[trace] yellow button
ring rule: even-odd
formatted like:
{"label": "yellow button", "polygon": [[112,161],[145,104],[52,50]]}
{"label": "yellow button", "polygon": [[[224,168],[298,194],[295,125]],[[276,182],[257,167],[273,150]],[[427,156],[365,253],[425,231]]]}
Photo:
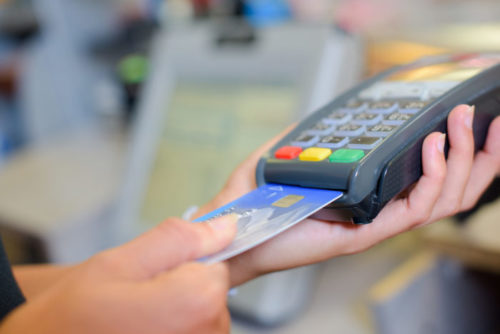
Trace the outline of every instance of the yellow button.
{"label": "yellow button", "polygon": [[299,155],[299,159],[303,161],[321,161],[327,158],[332,152],[329,148],[324,148],[312,147],[305,150]]}

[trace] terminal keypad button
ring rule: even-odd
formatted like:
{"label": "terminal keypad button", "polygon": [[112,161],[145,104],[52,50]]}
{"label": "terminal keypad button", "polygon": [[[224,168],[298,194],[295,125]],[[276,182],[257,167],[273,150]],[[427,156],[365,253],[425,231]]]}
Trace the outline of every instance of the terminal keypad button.
{"label": "terminal keypad button", "polygon": [[307,133],[313,135],[317,135],[321,136],[331,134],[335,129],[335,125],[324,123],[326,122],[319,122],[313,127],[309,130],[307,130]]}
{"label": "terminal keypad button", "polygon": [[299,158],[300,160],[305,161],[320,161],[324,160],[330,156],[332,152],[331,150],[327,148],[311,147],[300,153]]}
{"label": "terminal keypad button", "polygon": [[351,120],[352,116],[352,115],[346,112],[338,111],[336,111],[331,114],[322,121],[325,123],[335,125],[340,125],[345,124]]}
{"label": "terminal keypad button", "polygon": [[291,143],[293,147],[294,146],[307,147],[314,145],[319,139],[319,137],[317,136],[305,134],[302,134]]}
{"label": "terminal keypad button", "polygon": [[387,101],[376,101],[378,102],[373,102],[369,104],[368,109],[369,112],[383,114],[388,114],[393,112],[397,110],[398,108],[398,104],[397,102]]}
{"label": "terminal keypad button", "polygon": [[384,117],[383,122],[384,124],[393,125],[401,125],[410,119],[413,115],[412,114],[396,112],[391,114]]}
{"label": "terminal keypad button", "polygon": [[400,113],[409,113],[413,114],[417,112],[426,106],[427,102],[423,101],[407,101],[400,103],[399,110]]}
{"label": "terminal keypad button", "polygon": [[321,147],[332,148],[339,148],[345,145],[348,141],[348,137],[342,136],[326,136],[321,139],[317,145],[317,146]]}
{"label": "terminal keypad button", "polygon": [[363,150],[355,149],[341,149],[334,151],[330,158],[329,157],[330,162],[337,163],[350,163],[355,162],[359,160],[364,157],[365,154]]}
{"label": "terminal keypad button", "polygon": [[394,125],[382,124],[378,124],[367,128],[366,133],[368,136],[381,137],[385,137],[387,136],[398,127]]}
{"label": "terminal keypad button", "polygon": [[302,151],[302,148],[297,146],[284,146],[280,148],[275,152],[275,158],[280,159],[284,159],[288,160],[295,159],[299,156]]}
{"label": "terminal keypad button", "polygon": [[364,132],[365,128],[364,126],[357,124],[348,123],[337,128],[335,135],[340,136],[358,136],[362,134]]}
{"label": "terminal keypad button", "polygon": [[367,103],[361,100],[353,100],[349,102],[343,107],[339,109],[342,110],[340,111],[351,113],[359,113],[365,111],[367,107]]}
{"label": "terminal keypad button", "polygon": [[368,150],[374,148],[381,140],[382,139],[378,137],[374,137],[362,136],[361,137],[357,137],[351,140],[348,145],[349,148],[358,149]]}
{"label": "terminal keypad button", "polygon": [[375,113],[369,113],[365,112],[365,113],[358,114],[353,117],[352,123],[356,124],[365,125],[374,125],[378,123],[382,120],[382,115]]}

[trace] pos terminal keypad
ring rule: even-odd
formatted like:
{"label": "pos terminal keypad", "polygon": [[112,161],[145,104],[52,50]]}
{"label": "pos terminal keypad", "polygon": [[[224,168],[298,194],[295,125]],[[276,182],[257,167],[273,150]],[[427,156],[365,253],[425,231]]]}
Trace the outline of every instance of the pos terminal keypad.
{"label": "pos terminal keypad", "polygon": [[[311,127],[303,131],[287,145],[283,146],[275,152],[275,158],[280,159],[296,159],[304,161],[321,161],[325,160],[335,163],[342,163],[345,159],[328,159],[337,150],[342,149],[346,152],[356,150],[354,156],[360,159],[392,133],[411,118],[429,102],[418,99],[414,99],[386,100],[373,101],[362,99],[354,99],[345,105],[331,112]],[[397,89],[392,89],[389,94],[382,91],[381,95],[388,95],[397,99]],[[423,97],[424,89],[419,85],[419,91]],[[352,163],[352,158],[347,160]],[[366,93],[361,95],[368,97]],[[315,149],[320,147],[322,150]]]}

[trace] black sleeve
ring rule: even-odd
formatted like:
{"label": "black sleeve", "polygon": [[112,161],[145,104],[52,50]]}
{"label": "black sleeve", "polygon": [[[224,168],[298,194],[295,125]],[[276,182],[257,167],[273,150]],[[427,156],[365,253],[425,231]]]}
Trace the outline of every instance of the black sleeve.
{"label": "black sleeve", "polygon": [[5,252],[1,238],[0,239],[0,321],[12,310],[20,305],[26,301],[18,285],[14,278],[11,267]]}

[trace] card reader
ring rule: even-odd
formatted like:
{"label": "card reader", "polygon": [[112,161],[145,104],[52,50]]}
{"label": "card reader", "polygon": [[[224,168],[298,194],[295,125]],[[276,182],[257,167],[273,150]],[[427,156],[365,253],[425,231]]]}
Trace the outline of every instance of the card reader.
{"label": "card reader", "polygon": [[494,118],[500,114],[500,54],[476,54],[444,55],[425,58],[410,64],[391,69],[362,83],[334,100],[305,119],[260,159],[257,168],[258,185],[270,183],[336,190],[343,192],[342,197],[317,213],[318,218],[330,220],[350,220],[358,224],[370,223],[387,202],[418,180],[422,174],[421,151],[424,138],[433,131],[446,132],[448,113],[458,104],[476,105],[473,129],[476,151],[484,145],[489,125]]}

